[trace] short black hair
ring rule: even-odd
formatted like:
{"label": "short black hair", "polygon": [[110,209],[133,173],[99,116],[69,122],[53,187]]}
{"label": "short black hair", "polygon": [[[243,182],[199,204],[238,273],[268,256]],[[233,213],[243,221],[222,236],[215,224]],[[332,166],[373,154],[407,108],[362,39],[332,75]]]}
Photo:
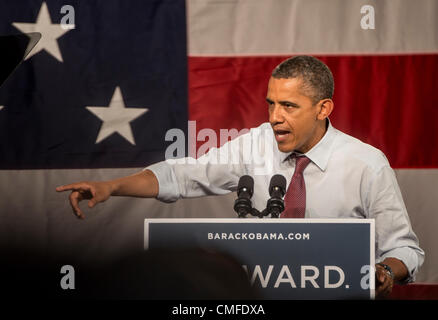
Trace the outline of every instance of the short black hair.
{"label": "short black hair", "polygon": [[334,83],[333,76],[328,66],[318,59],[312,56],[300,55],[288,59],[279,64],[272,72],[272,77],[278,79],[300,78],[303,82],[303,89],[306,95],[308,95],[312,100],[314,104],[323,99],[332,99],[334,91]]}

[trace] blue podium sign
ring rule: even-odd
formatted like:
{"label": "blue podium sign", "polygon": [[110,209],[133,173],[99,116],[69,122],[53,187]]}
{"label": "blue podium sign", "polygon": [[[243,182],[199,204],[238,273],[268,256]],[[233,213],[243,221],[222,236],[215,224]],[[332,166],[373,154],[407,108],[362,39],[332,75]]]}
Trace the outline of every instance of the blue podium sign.
{"label": "blue podium sign", "polygon": [[145,219],[144,249],[157,248],[199,247],[216,250],[230,254],[240,261],[247,272],[251,283],[258,288],[265,299],[374,299],[374,265],[375,261],[374,234],[374,220],[370,219],[239,219]]}

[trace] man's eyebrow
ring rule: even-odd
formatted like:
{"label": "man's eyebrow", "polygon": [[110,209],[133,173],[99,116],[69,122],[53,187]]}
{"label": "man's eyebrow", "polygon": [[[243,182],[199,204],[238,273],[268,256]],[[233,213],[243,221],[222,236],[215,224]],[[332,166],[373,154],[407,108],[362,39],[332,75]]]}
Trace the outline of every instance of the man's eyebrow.
{"label": "man's eyebrow", "polygon": [[[301,106],[295,103],[290,101],[285,100],[283,101],[279,101],[279,104],[285,106],[285,105],[299,108]],[[269,104],[273,104],[274,102],[268,98],[266,98],[266,102]]]}
{"label": "man's eyebrow", "polygon": [[301,106],[293,102],[289,101],[279,101],[279,104],[285,106],[283,105],[287,105],[295,107],[299,107]]}

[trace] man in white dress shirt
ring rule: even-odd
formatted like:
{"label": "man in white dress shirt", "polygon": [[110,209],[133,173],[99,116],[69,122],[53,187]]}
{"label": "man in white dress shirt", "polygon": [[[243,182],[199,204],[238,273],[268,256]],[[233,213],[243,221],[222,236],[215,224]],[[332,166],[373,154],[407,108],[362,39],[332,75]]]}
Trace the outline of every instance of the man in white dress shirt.
{"label": "man in white dress shirt", "polygon": [[[302,173],[305,183],[305,218],[366,218],[375,219],[376,233],[376,292],[377,298],[389,295],[394,282],[406,283],[412,281],[424,259],[424,253],[412,228],[394,173],[385,156],[381,151],[335,129],[328,118],[334,107],[332,99],[334,88],[333,77],[328,67],[316,58],[308,56],[299,56],[285,60],[275,68],[269,81],[266,99],[269,111],[269,123],[265,123],[219,148],[214,148],[195,161],[164,161],[150,166],[135,175],[105,182],[80,182],[58,187],[57,191],[71,190],[70,202],[76,215],[83,220],[84,216],[78,204],[81,200],[88,199],[90,208],[112,196],[154,197],[162,201],[171,202],[181,198],[235,192],[240,177],[247,174],[253,176],[255,181],[254,194],[252,199],[254,207],[260,210],[265,207],[269,198],[268,189],[270,178],[275,174],[283,174],[289,185],[295,170],[296,156],[305,156],[310,160]],[[263,161],[254,161],[256,157]]]}

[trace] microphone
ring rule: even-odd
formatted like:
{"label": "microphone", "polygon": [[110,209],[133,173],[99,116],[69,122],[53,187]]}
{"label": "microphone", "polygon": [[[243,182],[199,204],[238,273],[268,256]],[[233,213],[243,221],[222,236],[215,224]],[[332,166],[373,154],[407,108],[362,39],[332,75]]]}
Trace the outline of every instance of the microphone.
{"label": "microphone", "polygon": [[254,185],[254,181],[252,177],[248,175],[243,175],[239,180],[237,191],[237,196],[239,197],[235,200],[234,209],[236,213],[238,213],[239,218],[244,218],[247,214],[252,212],[252,206],[250,198],[252,197],[253,193]]}
{"label": "microphone", "polygon": [[271,218],[277,218],[284,210],[284,202],[283,197],[286,192],[286,180],[284,176],[279,174],[275,174],[271,179],[269,187],[269,193],[271,198],[267,201],[266,214],[271,214]]}

